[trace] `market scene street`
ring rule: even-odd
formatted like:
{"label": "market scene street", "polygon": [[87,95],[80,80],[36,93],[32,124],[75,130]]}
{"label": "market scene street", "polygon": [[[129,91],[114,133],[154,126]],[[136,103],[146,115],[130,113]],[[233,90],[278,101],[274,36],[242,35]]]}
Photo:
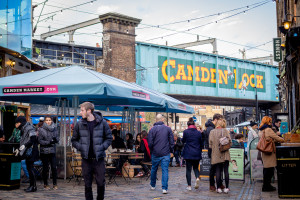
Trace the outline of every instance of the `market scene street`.
{"label": "market scene street", "polygon": [[0,0],[0,200],[19,199],[65,199],[108,200],[155,199],[207,199],[270,200],[286,198],[300,198],[300,191],[296,183],[300,178],[300,0],[250,0],[210,1],[198,0],[174,1],[66,0]]}

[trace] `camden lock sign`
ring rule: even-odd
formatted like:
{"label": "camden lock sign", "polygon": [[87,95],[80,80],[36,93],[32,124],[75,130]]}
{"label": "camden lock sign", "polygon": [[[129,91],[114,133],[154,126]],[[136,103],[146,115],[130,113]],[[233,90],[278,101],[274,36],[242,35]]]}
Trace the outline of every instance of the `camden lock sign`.
{"label": "camden lock sign", "polygon": [[265,85],[265,72],[261,71],[256,71],[256,75],[254,70],[239,68],[228,65],[227,66],[220,64],[218,66],[218,71],[217,73],[215,64],[199,62],[200,61],[195,61],[195,68],[193,68],[193,61],[189,60],[174,58],[169,58],[170,72],[168,72],[168,61],[167,57],[163,56],[158,56],[158,64],[159,68],[158,73],[158,78],[160,83],[168,83],[168,80],[170,80],[170,84],[193,85],[193,77],[195,77],[196,86],[211,87],[216,87],[217,80],[216,79],[217,75],[215,74],[218,73],[218,77],[219,88],[232,89],[236,89],[238,86],[238,89],[246,91],[255,91],[255,86],[257,85],[258,92],[266,92]]}

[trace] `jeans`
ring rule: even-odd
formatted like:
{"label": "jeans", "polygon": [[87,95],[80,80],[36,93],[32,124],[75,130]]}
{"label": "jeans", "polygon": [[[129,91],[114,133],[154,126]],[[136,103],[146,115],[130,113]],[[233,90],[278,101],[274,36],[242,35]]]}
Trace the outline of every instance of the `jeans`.
{"label": "jeans", "polygon": [[53,152],[52,154],[41,154],[40,157],[42,161],[43,165],[43,179],[44,185],[48,185],[48,178],[49,166],[49,162],[50,162],[52,174],[53,181],[53,185],[57,185],[57,171],[56,156]]}
{"label": "jeans", "polygon": [[228,170],[229,166],[229,161],[225,161],[224,163],[219,163],[215,164],[216,168],[216,174],[217,188],[221,188],[222,182],[222,175],[224,171],[225,179],[225,184],[227,189],[229,186],[229,174]]}
{"label": "jeans", "polygon": [[[21,166],[23,170],[25,175],[26,175],[27,178],[29,178],[29,174],[27,169],[26,162],[25,160],[21,160]],[[34,164],[35,165],[42,165],[42,163],[39,159],[39,161],[35,161]],[[36,176],[40,176],[39,172],[37,170],[33,169],[34,172]]]}
{"label": "jeans", "polygon": [[274,167],[270,167],[272,168],[263,168],[263,188],[267,188],[271,187],[271,180],[274,175]]}
{"label": "jeans", "polygon": [[168,168],[170,161],[170,155],[159,157],[156,156],[152,154],[152,162],[151,177],[151,181],[150,185],[153,187],[157,186],[156,185],[157,172],[159,164],[161,163],[162,173],[162,189],[164,190],[168,190]]}
{"label": "jeans", "polygon": [[[179,151],[175,151],[174,154],[175,159],[176,163],[176,164],[180,164],[179,158],[179,154],[180,152]],[[173,158],[172,156],[170,163],[172,164],[173,160]]]}
{"label": "jeans", "polygon": [[191,186],[191,172],[193,167],[194,173],[196,178],[199,178],[199,168],[198,170],[199,162],[201,160],[194,160],[186,159],[186,177],[188,186]]}
{"label": "jeans", "polygon": [[97,161],[96,159],[82,159],[82,173],[84,178],[85,186],[85,196],[86,200],[92,200],[93,198],[92,185],[93,178],[95,174],[95,176],[97,187],[97,200],[102,200],[104,199],[105,187],[105,166],[104,159],[102,158]]}

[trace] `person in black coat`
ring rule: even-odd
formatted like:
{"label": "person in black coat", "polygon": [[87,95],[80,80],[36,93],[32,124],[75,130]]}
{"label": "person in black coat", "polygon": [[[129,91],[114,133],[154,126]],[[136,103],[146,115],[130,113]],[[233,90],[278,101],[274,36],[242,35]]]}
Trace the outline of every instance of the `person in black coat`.
{"label": "person in black coat", "polygon": [[193,167],[196,179],[195,188],[196,189],[200,188],[199,187],[200,181],[199,176],[199,172],[198,165],[199,167],[199,162],[202,158],[202,154],[203,142],[201,132],[198,131],[195,125],[195,123],[192,117],[191,117],[187,123],[188,127],[183,133],[182,143],[183,142],[185,144],[183,152],[183,156],[186,161],[186,177],[188,185],[186,189],[190,191],[191,189],[191,171]]}
{"label": "person in black coat", "polygon": [[112,141],[112,135],[111,130],[107,122],[102,117],[101,113],[97,114],[94,113],[94,104],[89,102],[85,102],[80,105],[82,118],[75,126],[73,136],[71,140],[74,147],[81,152],[82,160],[82,173],[84,178],[85,186],[85,198],[88,200],[93,199],[92,184],[93,179],[95,174],[97,186],[97,199],[104,199],[105,187],[105,164],[104,160],[105,156],[105,150],[111,145]]}
{"label": "person in black coat", "polygon": [[124,143],[123,139],[121,139],[118,135],[118,131],[114,129],[112,132],[113,141],[112,142],[112,148],[115,149],[125,149],[126,147]]}
{"label": "person in black coat", "polygon": [[21,132],[20,148],[15,151],[15,155],[19,155],[24,159],[25,157],[25,161],[27,166],[28,174],[29,172],[30,186],[26,189],[24,190],[27,192],[35,192],[37,189],[36,184],[36,180],[33,169],[34,162],[38,160],[39,159],[39,155],[37,137],[36,133],[35,128],[33,125],[26,121],[26,119],[24,116],[20,116],[16,119],[15,123],[15,127],[22,131]]}
{"label": "person in black coat", "polygon": [[[178,137],[178,133],[176,132],[173,133],[174,137],[174,152],[173,154],[175,158],[176,162],[176,167],[179,167],[180,165],[179,157],[180,153],[181,152],[183,147],[183,142],[182,144],[181,138]],[[173,157],[170,160],[170,165],[172,168]]]}
{"label": "person in black coat", "polygon": [[134,143],[133,137],[131,133],[127,133],[126,136],[126,145],[127,149],[131,149],[132,151]]}

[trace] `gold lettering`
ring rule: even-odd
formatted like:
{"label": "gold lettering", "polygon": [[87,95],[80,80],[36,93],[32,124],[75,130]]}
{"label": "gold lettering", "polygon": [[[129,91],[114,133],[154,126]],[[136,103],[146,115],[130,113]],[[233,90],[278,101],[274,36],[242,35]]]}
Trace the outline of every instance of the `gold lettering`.
{"label": "gold lettering", "polygon": [[[178,64],[178,69],[176,77],[177,80],[187,80],[187,77],[184,70],[184,65],[182,64]],[[181,77],[182,75],[182,79]]]}
{"label": "gold lettering", "polygon": [[[165,60],[162,65],[162,73],[163,77],[167,82],[168,80],[168,76],[166,72],[166,68],[168,64],[168,60]],[[169,60],[171,67],[173,68],[177,67],[174,65],[176,65],[175,60]],[[174,76],[171,76],[170,78],[170,82],[173,82],[175,80]]]}
{"label": "gold lettering", "polygon": [[251,81],[254,80],[255,77],[253,73],[251,76],[250,74],[250,86],[254,88],[255,88],[255,82]]}
{"label": "gold lettering", "polygon": [[246,88],[249,84],[249,77],[247,73],[244,73],[242,77],[242,79],[239,85],[239,89],[241,89],[243,85],[243,80],[244,82],[245,78],[247,79],[246,82]]}
{"label": "gold lettering", "polygon": [[215,79],[216,69],[214,68],[210,68],[211,76],[211,83],[216,83],[216,77]]}
{"label": "gold lettering", "polygon": [[224,82],[227,86],[228,82],[228,75],[227,77],[228,71],[226,70],[225,69],[224,74],[223,72],[220,68],[218,71],[219,75],[219,83],[222,84],[223,84],[223,79],[224,81]]}
{"label": "gold lettering", "polygon": [[187,65],[188,73],[188,80],[191,81],[193,80],[193,69],[191,65]]}
{"label": "gold lettering", "polygon": [[196,78],[196,82],[200,82],[200,76],[199,75],[200,67],[198,66],[195,67]]}
{"label": "gold lettering", "polygon": [[[202,82],[208,82],[210,78],[210,74],[208,69],[205,67],[201,67],[202,75],[201,79],[202,77]],[[206,78],[205,76],[205,72],[207,76]]]}
{"label": "gold lettering", "polygon": [[234,76],[235,80],[234,87],[236,90],[237,86],[237,80],[236,69],[234,69]]}
{"label": "gold lettering", "polygon": [[263,89],[263,85],[261,81],[263,80],[263,76],[257,75],[256,74],[257,84],[257,88],[259,88]]}

